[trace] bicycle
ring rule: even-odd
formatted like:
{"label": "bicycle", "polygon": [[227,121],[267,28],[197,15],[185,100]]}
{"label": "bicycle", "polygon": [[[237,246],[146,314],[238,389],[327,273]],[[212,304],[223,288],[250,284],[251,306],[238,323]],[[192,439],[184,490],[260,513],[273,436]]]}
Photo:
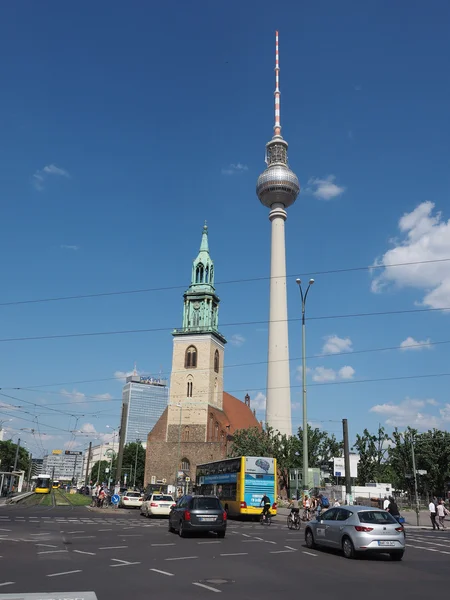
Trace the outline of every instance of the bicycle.
{"label": "bicycle", "polygon": [[309,521],[311,520],[310,509],[308,508],[304,508],[302,513],[301,520],[305,522]]}
{"label": "bicycle", "polygon": [[289,529],[292,529],[299,530],[301,526],[301,522],[299,512],[294,512],[296,513],[291,513],[287,518],[287,525]]}
{"label": "bicycle", "polygon": [[265,524],[269,526],[270,526],[272,522],[270,511],[266,512],[268,513],[261,513],[260,518],[260,522],[263,526]]}

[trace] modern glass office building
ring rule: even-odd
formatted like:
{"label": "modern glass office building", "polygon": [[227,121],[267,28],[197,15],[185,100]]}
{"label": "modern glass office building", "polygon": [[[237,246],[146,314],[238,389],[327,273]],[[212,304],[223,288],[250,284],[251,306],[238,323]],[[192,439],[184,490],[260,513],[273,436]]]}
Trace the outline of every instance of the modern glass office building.
{"label": "modern glass office building", "polygon": [[140,440],[145,447],[147,440],[147,436],[161,416],[168,404],[169,390],[167,386],[167,380],[132,375],[126,378],[126,383],[123,388],[122,423],[122,429],[121,433],[124,437],[124,443],[126,444]]}

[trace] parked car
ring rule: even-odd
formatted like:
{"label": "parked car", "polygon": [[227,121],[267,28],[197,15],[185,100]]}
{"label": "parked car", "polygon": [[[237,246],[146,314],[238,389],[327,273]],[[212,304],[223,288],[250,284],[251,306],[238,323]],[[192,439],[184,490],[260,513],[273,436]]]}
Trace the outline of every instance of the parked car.
{"label": "parked car", "polygon": [[326,546],[342,550],[347,558],[353,558],[359,553],[388,553],[392,560],[401,561],[405,550],[405,535],[403,526],[388,512],[373,507],[352,505],[333,508],[324,512],[321,516],[307,524],[305,530],[305,542],[309,549],[318,546]]}
{"label": "parked car", "polygon": [[219,500],[216,496],[185,495],[180,498],[176,504],[171,510],[169,516],[169,532],[178,531],[180,537],[184,537],[188,534],[194,532],[216,532],[219,538],[224,538],[226,533],[227,519],[227,514],[224,510]]}
{"label": "parked car", "polygon": [[176,504],[172,496],[167,494],[156,493],[150,495],[145,498],[141,505],[141,509],[140,510],[141,514],[147,517],[158,516],[169,516],[172,507]]}
{"label": "parked car", "polygon": [[143,500],[142,494],[139,492],[128,490],[121,496],[120,503],[120,507],[125,508],[140,508],[142,504]]}

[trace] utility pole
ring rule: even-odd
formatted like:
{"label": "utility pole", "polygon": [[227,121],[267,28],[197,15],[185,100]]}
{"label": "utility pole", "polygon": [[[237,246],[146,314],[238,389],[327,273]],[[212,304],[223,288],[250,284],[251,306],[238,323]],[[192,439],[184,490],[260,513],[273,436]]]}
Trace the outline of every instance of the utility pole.
{"label": "utility pole", "polygon": [[136,441],[136,454],[135,459],[134,478],[134,482],[133,486],[136,487],[136,481],[137,469],[138,455],[139,447],[141,444],[141,442],[138,438]]}
{"label": "utility pole", "polygon": [[412,463],[414,478],[415,493],[416,507],[416,514],[417,526],[419,526],[420,518],[420,509],[418,491],[417,475],[415,458],[414,445],[413,440],[411,435],[411,447]]}
{"label": "utility pole", "polygon": [[122,469],[124,448],[126,435],[128,412],[128,404],[124,403],[122,407],[122,414],[121,423],[119,431],[119,445],[117,462],[116,473],[116,482],[120,485],[122,477]]}
{"label": "utility pole", "polygon": [[[17,468],[19,454],[20,446],[20,438],[18,438],[18,441],[16,447],[16,451],[13,469],[13,472],[15,472]],[[10,494],[12,492],[13,484],[13,476],[11,473],[9,490]]]}
{"label": "utility pole", "polygon": [[30,486],[32,471],[32,465],[33,467],[32,460],[32,455],[30,451],[29,456],[30,464],[27,481],[27,491],[30,491]]}
{"label": "utility pole", "polygon": [[350,461],[349,443],[348,428],[348,423],[347,419],[342,419],[343,427],[343,432],[344,454],[345,477],[346,493],[346,504],[350,504],[351,500],[352,492],[351,482]]}
{"label": "utility pole", "polygon": [[87,486],[89,482],[89,469],[91,456],[92,450],[92,442],[90,442],[89,445],[87,460],[85,476],[85,486]]}

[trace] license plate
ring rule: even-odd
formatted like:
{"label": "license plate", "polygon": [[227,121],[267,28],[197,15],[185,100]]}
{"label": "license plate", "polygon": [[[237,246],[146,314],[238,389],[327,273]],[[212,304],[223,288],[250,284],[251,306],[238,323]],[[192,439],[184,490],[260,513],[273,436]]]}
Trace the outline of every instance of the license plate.
{"label": "license plate", "polygon": [[393,541],[379,541],[378,544],[380,546],[395,546],[395,542]]}
{"label": "license plate", "polygon": [[201,521],[208,522],[216,521],[216,518],[218,517],[199,517],[200,522]]}

